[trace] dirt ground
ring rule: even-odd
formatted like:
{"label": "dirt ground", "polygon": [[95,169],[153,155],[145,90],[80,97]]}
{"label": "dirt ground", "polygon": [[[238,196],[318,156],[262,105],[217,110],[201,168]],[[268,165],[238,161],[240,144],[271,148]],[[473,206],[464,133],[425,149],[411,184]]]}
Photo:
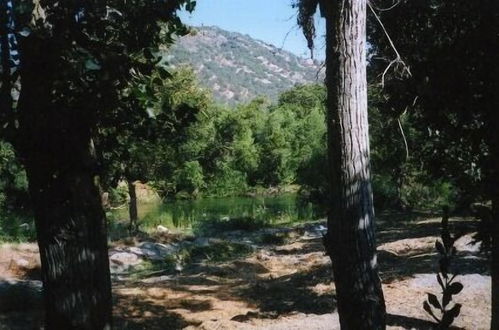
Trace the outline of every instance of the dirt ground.
{"label": "dirt ground", "polygon": [[[131,276],[116,277],[113,284],[115,303],[114,314],[116,329],[208,329],[212,330],[231,329],[340,329],[335,303],[335,291],[331,276],[330,258],[324,255],[321,236],[299,234],[280,244],[260,245],[251,255],[224,262],[203,262],[191,265],[175,275],[162,275],[139,278]],[[390,329],[432,329],[431,319],[422,308],[427,293],[435,293],[438,297],[440,290],[435,275],[438,259],[434,249],[435,240],[439,234],[439,219],[416,215],[411,216],[390,214],[379,216],[378,228],[379,262],[388,315],[387,322]],[[464,285],[463,291],[455,297],[455,301],[462,304],[461,314],[454,323],[457,329],[489,329],[491,292],[487,260],[472,243],[471,234],[467,234],[456,243],[458,254],[454,268],[459,271],[458,281]],[[34,244],[6,245],[0,247],[0,281],[27,279],[33,280],[39,278],[37,250]],[[15,308],[10,297],[0,296],[0,329],[38,329],[41,318],[40,305],[35,302]],[[473,231],[473,225],[469,219],[455,218],[450,222],[456,230]],[[1,310],[6,300],[10,298],[8,310]]]}

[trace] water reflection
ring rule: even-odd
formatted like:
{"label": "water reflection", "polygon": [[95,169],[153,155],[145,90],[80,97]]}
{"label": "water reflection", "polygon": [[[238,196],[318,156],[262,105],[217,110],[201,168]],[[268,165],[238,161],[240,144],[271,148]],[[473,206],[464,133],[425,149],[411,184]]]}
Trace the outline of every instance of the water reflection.
{"label": "water reflection", "polygon": [[[249,197],[211,198],[192,200],[186,200],[170,201],[158,204],[141,204],[138,208],[141,227],[154,227],[160,225],[170,228],[183,229],[188,229],[200,221],[204,221],[224,219],[249,218],[261,221],[270,224],[297,222],[317,219],[323,216],[323,212],[317,207],[310,203],[302,201],[294,194],[255,198]],[[116,210],[115,215],[121,219],[128,219],[127,209]]]}

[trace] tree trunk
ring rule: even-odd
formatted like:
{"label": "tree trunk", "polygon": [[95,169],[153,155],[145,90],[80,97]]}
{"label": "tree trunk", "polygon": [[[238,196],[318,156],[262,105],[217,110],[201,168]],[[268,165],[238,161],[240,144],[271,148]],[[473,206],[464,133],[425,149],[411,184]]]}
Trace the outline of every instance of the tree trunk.
{"label": "tree trunk", "polygon": [[499,39],[499,2],[496,0],[489,0],[483,3],[482,31],[486,31],[484,38],[483,45],[486,54],[484,63],[482,64],[484,87],[483,91],[485,104],[483,110],[487,112],[486,123],[490,156],[490,162],[487,170],[488,174],[487,181],[489,185],[488,193],[492,201],[492,218],[491,271],[492,298],[491,303],[491,330],[499,330],[499,123],[497,119],[497,113],[499,110],[499,97],[498,93],[499,83],[499,68],[495,57],[497,46]]}
{"label": "tree trunk", "polygon": [[22,47],[21,92],[19,103],[19,139],[15,146],[25,166],[34,209],[36,227],[41,259],[44,300],[46,311],[46,330],[72,329],[93,330],[110,329],[112,308],[110,272],[107,248],[107,232],[105,215],[100,201],[90,129],[92,119],[88,108],[61,109],[52,98],[52,74],[57,71],[55,58],[59,57],[57,44],[29,37]]}
{"label": "tree trunk", "polygon": [[0,4],[0,67],[1,71],[0,82],[0,118],[5,122],[7,117],[12,113],[12,100],[11,93],[12,85],[10,55],[11,50],[9,43],[9,35],[13,32],[9,30],[11,27],[9,23],[10,21],[8,16],[10,13],[10,1],[4,0]]}
{"label": "tree trunk", "polygon": [[492,330],[499,330],[499,195],[496,195],[493,201],[493,209],[492,228],[493,232],[492,237],[492,259],[491,272],[492,286],[491,327]]}
{"label": "tree trunk", "polygon": [[128,190],[130,199],[129,204],[130,229],[130,232],[132,235],[137,233],[138,229],[138,210],[137,203],[136,188],[135,183],[131,180],[127,179]]}
{"label": "tree trunk", "polygon": [[332,259],[341,328],[350,330],[361,329],[385,329],[385,307],[380,278],[378,274],[375,239],[374,214],[370,176],[369,141],[367,111],[366,53],[366,0],[336,0],[322,2],[326,18],[327,40],[327,65],[326,80],[328,92],[328,146],[329,152],[332,207],[328,220],[328,252]]}

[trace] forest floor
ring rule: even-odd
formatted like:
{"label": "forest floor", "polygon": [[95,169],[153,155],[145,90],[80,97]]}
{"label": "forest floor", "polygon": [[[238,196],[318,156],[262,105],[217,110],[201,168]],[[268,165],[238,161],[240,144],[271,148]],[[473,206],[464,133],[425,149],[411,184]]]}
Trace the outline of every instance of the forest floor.
{"label": "forest floor", "polygon": [[[331,266],[329,257],[324,254],[322,240],[325,222],[314,222],[290,227],[265,229],[250,233],[241,231],[225,233],[216,237],[188,238],[166,234],[132,240],[113,242],[110,253],[113,267],[114,316],[117,329],[294,329],[340,329],[336,310],[334,284],[331,279]],[[435,275],[438,259],[434,246],[440,232],[440,219],[421,214],[396,214],[392,212],[378,216],[378,258],[387,308],[389,329],[432,329],[430,318],[422,308],[427,293],[435,293],[438,297],[440,290]],[[39,263],[36,244],[0,245],[0,329],[38,329],[41,318]],[[460,275],[456,278],[464,285],[463,291],[455,297],[455,301],[462,304],[461,314],[454,323],[457,329],[489,329],[490,311],[490,278],[487,260],[472,239],[475,223],[469,218],[451,218],[452,230],[468,232],[456,242],[458,253],[453,265]],[[173,246],[187,259],[176,272],[168,263],[153,263],[131,256],[131,252],[141,256],[147,255],[145,247],[155,243],[166,250]],[[222,251],[224,258],[219,259],[207,252],[203,255],[200,251]],[[237,249],[241,244],[251,246],[251,250]],[[126,263],[134,266],[126,269],[118,266]],[[191,255],[179,251],[180,246]]]}

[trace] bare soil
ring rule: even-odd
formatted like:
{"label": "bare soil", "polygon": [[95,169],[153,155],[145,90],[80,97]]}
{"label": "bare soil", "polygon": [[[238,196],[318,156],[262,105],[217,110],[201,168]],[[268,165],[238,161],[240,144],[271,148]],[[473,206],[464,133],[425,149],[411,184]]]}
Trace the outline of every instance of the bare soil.
{"label": "bare soil", "polygon": [[[288,235],[288,239],[282,244],[259,245],[251,255],[224,262],[214,262],[206,261],[186,267],[179,273],[141,278],[130,276],[117,277],[114,281],[114,292],[115,302],[114,315],[117,329],[283,329],[340,329],[335,303],[335,289],[332,281],[330,259],[324,254],[321,236],[304,234],[301,228],[298,235]],[[378,234],[380,275],[382,279],[388,314],[388,329],[431,329],[433,325],[429,316],[422,308],[427,293],[441,294],[434,274],[437,268],[438,256],[434,250],[435,241],[439,235],[439,219],[421,215],[399,215],[391,213],[379,217]],[[464,290],[455,297],[456,302],[463,304],[460,315],[455,322],[456,329],[490,329],[490,279],[486,256],[478,251],[478,246],[472,243],[473,221],[465,218],[453,218],[451,223],[456,231],[469,232],[457,242],[458,256],[454,265],[459,274],[458,279],[464,286]],[[39,277],[36,244],[6,245],[0,247],[0,282],[15,279],[35,279]],[[41,318],[40,304],[33,307],[16,310],[0,311],[0,329],[38,329]],[[27,260],[20,267],[16,261],[20,259]],[[6,296],[0,296],[0,301],[13,298]]]}

